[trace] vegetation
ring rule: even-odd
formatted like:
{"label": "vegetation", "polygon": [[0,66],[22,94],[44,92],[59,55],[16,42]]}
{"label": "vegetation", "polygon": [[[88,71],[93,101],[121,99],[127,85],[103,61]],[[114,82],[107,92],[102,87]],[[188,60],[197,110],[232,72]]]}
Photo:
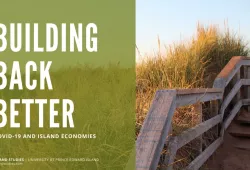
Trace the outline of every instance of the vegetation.
{"label": "vegetation", "polygon": [[[213,25],[206,27],[198,24],[196,34],[187,42],[183,42],[167,46],[164,54],[160,52],[161,43],[158,38],[159,52],[151,56],[143,56],[143,60],[137,64],[136,69],[136,122],[137,134],[138,134],[150,106],[156,90],[161,89],[184,88],[190,88],[211,87],[216,76],[233,56],[247,56],[249,52],[249,49],[246,42],[244,42],[243,38],[234,33],[227,28],[223,31],[220,31],[219,28]],[[200,121],[201,117],[193,111],[193,106],[190,106],[177,109],[172,122],[173,128],[173,133],[177,134],[188,128],[195,126]],[[181,149],[182,152],[177,154],[177,159],[179,158],[178,162],[187,162],[194,157],[194,151],[190,150],[190,148],[194,148],[195,144],[193,144],[193,147],[188,146],[189,149]]]}
{"label": "vegetation", "polygon": [[[249,50],[247,47],[247,43],[244,42],[242,38],[233,33],[232,34],[228,28],[225,32],[220,32],[218,28],[213,25],[206,27],[198,24],[196,35],[188,43],[182,42],[179,44],[174,44],[166,47],[166,52],[164,55],[159,51],[155,56],[151,57],[145,56],[143,60],[139,63],[137,63],[136,72],[136,87],[136,101],[137,123],[137,127],[140,128],[148,111],[150,105],[153,97],[157,89],[186,88],[211,87],[216,76],[230,59],[233,56],[244,56],[248,55]],[[187,121],[180,124],[189,124]],[[184,115],[179,115],[183,118]],[[160,39],[159,42],[158,40],[160,47]]]}
{"label": "vegetation", "polygon": [[[74,103],[75,107],[73,117],[76,128],[49,128],[50,111],[47,105],[44,106],[44,128],[38,128],[38,122],[39,118],[37,105],[31,105],[31,128],[25,128],[25,125],[18,128],[9,128],[9,126],[0,129],[0,134],[4,134],[8,133],[17,136],[16,138],[6,138],[0,140],[0,146],[1,154],[3,158],[26,158],[21,166],[8,166],[1,164],[0,169],[18,169],[22,170],[31,169],[36,169],[40,170],[49,169],[57,169],[64,170],[69,169],[73,170],[100,169],[110,169],[119,170],[124,168],[127,164],[131,152],[134,148],[134,126],[135,90],[134,86],[135,78],[134,68],[122,68],[116,65],[111,65],[107,68],[101,67],[94,68],[79,65],[79,66],[62,68],[51,73],[51,79],[53,86],[53,90],[40,90],[39,88],[34,90],[10,90],[6,89],[1,92],[1,97],[7,102],[11,99],[71,99]],[[96,139],[86,138],[42,138],[38,139],[37,137],[29,139],[22,137],[18,138],[19,134],[35,134],[36,136],[40,134],[96,134]],[[16,118],[16,122],[21,122],[21,126],[25,121],[25,106],[17,104],[15,109],[20,113]],[[54,121],[61,122],[62,116],[62,110],[61,105],[56,105],[54,109],[58,110],[58,115]],[[29,161],[29,158],[55,158],[55,161]],[[85,161],[63,161],[63,159],[78,158],[85,159]],[[7,103],[7,113],[9,118],[9,103]],[[31,77],[38,79],[39,75],[37,74]],[[98,159],[98,161],[87,161],[89,160]]]}

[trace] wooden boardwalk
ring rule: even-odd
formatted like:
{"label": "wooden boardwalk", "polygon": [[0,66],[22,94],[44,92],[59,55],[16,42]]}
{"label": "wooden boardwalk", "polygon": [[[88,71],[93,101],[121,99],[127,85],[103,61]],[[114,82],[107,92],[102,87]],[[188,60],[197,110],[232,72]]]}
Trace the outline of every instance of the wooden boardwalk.
{"label": "wooden boardwalk", "polygon": [[204,169],[211,170],[250,170],[250,117],[250,113],[245,110],[243,110],[235,119],[231,124],[228,129],[225,133],[224,138],[224,140],[221,146],[213,155],[209,160],[206,165]]}
{"label": "wooden boardwalk", "polygon": [[[181,148],[195,139],[199,139],[202,143],[204,133],[213,128],[216,138],[209,146],[203,147],[202,145],[198,146],[200,153],[184,170],[197,170],[207,162],[207,168],[218,170],[224,169],[229,170],[229,164],[235,170],[248,170],[250,165],[250,124],[250,95],[250,58],[241,56],[237,56],[232,58],[217,77],[214,82],[213,88],[201,89],[183,89],[161,90],[157,91],[154,99],[136,142],[136,170],[153,170],[157,169],[162,151],[164,146],[167,146],[167,153],[164,159],[164,166],[160,169],[172,170],[174,164],[177,151]],[[196,126],[183,132],[177,136],[171,136],[171,124],[175,109],[181,106],[191,105],[195,105],[197,110],[202,116],[202,105],[204,102],[209,104],[211,118],[203,121]],[[244,161],[241,163],[237,163],[237,160]]]}

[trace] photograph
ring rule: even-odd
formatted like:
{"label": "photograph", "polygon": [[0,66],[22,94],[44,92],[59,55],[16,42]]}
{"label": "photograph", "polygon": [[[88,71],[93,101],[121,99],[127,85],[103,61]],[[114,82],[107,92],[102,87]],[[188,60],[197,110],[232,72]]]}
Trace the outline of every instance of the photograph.
{"label": "photograph", "polygon": [[248,17],[250,13],[249,9],[250,1],[243,0],[237,1],[228,1],[224,0],[218,1],[193,0],[189,1],[165,0],[136,0],[136,7],[136,170],[250,170],[250,59],[249,54],[250,50],[249,39],[250,23]]}
{"label": "photograph", "polygon": [[250,22],[248,21],[250,1],[246,0],[233,1],[177,0],[100,0],[42,1],[24,0],[22,1],[2,1],[0,7],[0,170],[250,170]]}
{"label": "photograph", "polygon": [[118,1],[114,0],[85,0],[57,1],[45,0],[41,1],[25,0],[23,1],[2,1],[0,7],[0,170],[120,170],[124,169],[135,170],[135,84],[136,80],[135,65],[135,0]]}

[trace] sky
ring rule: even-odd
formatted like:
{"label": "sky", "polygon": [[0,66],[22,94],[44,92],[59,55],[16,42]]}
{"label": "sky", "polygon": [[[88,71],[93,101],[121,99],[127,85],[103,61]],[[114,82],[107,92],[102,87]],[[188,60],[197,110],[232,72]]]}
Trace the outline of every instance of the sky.
{"label": "sky", "polygon": [[[189,40],[196,31],[196,27],[198,22],[204,25],[215,24],[221,29],[223,29],[226,21],[229,28],[240,35],[244,37],[245,40],[250,42],[250,0],[136,0],[136,44],[140,52],[140,55],[151,54],[158,49],[157,37],[159,36],[161,43],[166,45],[171,44],[174,42]],[[137,52],[137,58],[139,57]]]}

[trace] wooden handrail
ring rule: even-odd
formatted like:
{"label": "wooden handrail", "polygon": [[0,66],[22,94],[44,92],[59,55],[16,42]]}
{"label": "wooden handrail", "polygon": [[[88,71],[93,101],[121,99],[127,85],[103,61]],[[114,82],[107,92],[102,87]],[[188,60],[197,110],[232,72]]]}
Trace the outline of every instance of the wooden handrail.
{"label": "wooden handrail", "polygon": [[221,93],[223,89],[219,88],[197,88],[193,89],[176,89],[177,95],[181,96],[184,95],[197,94],[212,93]]}
{"label": "wooden handrail", "polygon": [[[231,111],[227,119],[223,123],[224,113],[226,108],[243,85],[250,85],[250,79],[242,79],[237,82],[225,98],[223,100],[224,92],[226,87],[243,65],[244,66],[250,66],[250,59],[246,57],[238,56],[232,58],[216,78],[214,82],[213,88],[201,89],[186,89],[164,90],[159,90],[157,91],[150,109],[148,113],[136,142],[136,170],[154,170],[157,168],[162,149],[168,137],[168,150],[170,153],[166,158],[165,162],[169,165],[166,169],[171,170],[175,155],[178,149],[204,133],[216,125],[222,123],[221,136],[198,156],[195,160],[188,165],[186,169],[195,170],[201,167],[203,163],[207,160],[220,145],[222,143],[225,130],[239,111],[242,105],[250,105],[250,99],[245,99],[238,101],[238,102]],[[192,128],[185,131],[178,136],[173,137],[169,137],[169,132],[171,125],[173,115],[176,108],[182,106],[194,104],[198,102],[214,101],[215,100],[221,100],[220,114]]]}
{"label": "wooden handrail", "polygon": [[184,169],[186,170],[198,170],[206,161],[216,150],[219,147],[223,140],[223,137],[220,137],[216,140],[206,149],[193,161]]}
{"label": "wooden handrail", "polygon": [[237,102],[237,103],[231,111],[228,118],[224,121],[223,126],[224,130],[226,130],[234,118],[237,114],[241,107],[245,105],[250,105],[250,99],[244,99]]}
{"label": "wooden handrail", "polygon": [[187,100],[186,96],[185,89],[177,90],[161,90],[157,91],[149,112],[146,118],[142,127],[139,135],[136,142],[136,166],[138,170],[143,169],[149,169],[147,170],[156,169],[160,157],[160,153],[164,145],[166,139],[169,133],[170,128],[173,115],[177,105],[178,101],[185,101],[178,104],[179,105],[193,104],[199,102],[203,102],[222,98],[222,89],[193,89],[193,93],[187,96],[193,100]]}
{"label": "wooden handrail", "polygon": [[218,115],[208,120],[197,125],[196,126],[185,131],[179,135],[175,137],[177,142],[177,147],[178,149],[185,145],[186,144],[190,142],[194,139],[198,137],[216,125],[222,120],[221,115]]}
{"label": "wooden handrail", "polygon": [[211,88],[207,89],[178,89],[177,92],[177,96],[176,103],[177,107],[194,104],[198,102],[203,102],[213,100],[222,99],[223,95],[223,89],[214,88]]}
{"label": "wooden handrail", "polygon": [[156,169],[160,156],[164,144],[170,128],[173,115],[176,108],[176,90],[167,90],[163,91],[157,91],[150,109],[142,127],[139,135],[136,142],[136,166],[137,170],[144,170],[146,169],[151,170]]}
{"label": "wooden handrail", "polygon": [[250,79],[242,79],[238,81],[234,86],[226,97],[223,101],[221,106],[220,113],[222,116],[223,117],[224,117],[224,113],[226,108],[232,100],[233,98],[243,85],[250,85]]}
{"label": "wooden handrail", "polygon": [[250,66],[250,57],[240,56],[234,56],[236,57],[232,57],[231,59],[223,69],[218,75],[215,80],[213,86],[215,88],[222,88],[224,89],[232,79],[237,72],[238,72],[241,67],[241,66],[245,65],[246,66]]}

